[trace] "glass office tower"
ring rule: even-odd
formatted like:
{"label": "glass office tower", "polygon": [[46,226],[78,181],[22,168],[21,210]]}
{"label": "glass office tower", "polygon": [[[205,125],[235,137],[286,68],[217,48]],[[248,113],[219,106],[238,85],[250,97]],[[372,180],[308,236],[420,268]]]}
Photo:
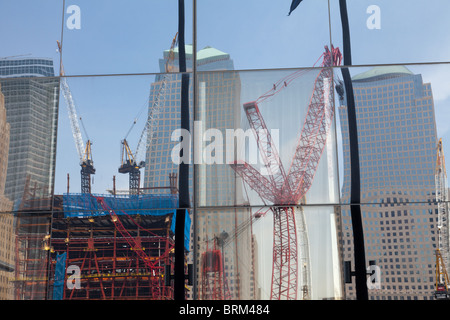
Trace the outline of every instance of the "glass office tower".
{"label": "glass office tower", "polygon": [[44,198],[52,193],[54,174],[56,147],[57,117],[59,96],[59,79],[54,77],[53,60],[42,58],[0,59],[0,75],[5,103],[7,121],[10,125],[10,138],[8,164],[5,192],[5,196],[15,203],[15,209],[18,209],[25,192],[33,192],[40,195]]}
{"label": "glass office tower", "polygon": [[[179,140],[172,141],[172,135],[180,126],[180,98],[181,78],[180,74],[161,74],[156,77],[155,82],[151,85],[149,114],[157,119],[157,127],[154,128],[153,135],[148,137],[149,149],[147,149],[144,188],[165,187],[170,185],[169,173],[178,173],[178,165],[171,155]],[[235,119],[235,110],[240,98],[240,81],[237,73],[226,73],[210,74],[206,72],[202,72],[198,77],[200,99],[209,99],[208,106],[212,106],[211,99],[214,99],[215,120],[208,119],[210,127],[222,130],[225,137],[225,129],[232,129],[239,125],[239,118]],[[211,47],[207,47],[197,52],[197,68],[199,72],[205,71],[234,70],[233,62],[228,54]],[[192,71],[192,46],[186,44],[187,71]],[[169,50],[165,50],[163,59],[159,60],[160,72],[165,72],[165,65],[169,55]],[[159,114],[155,115],[153,110],[157,100],[164,104]],[[174,48],[175,58],[173,64],[174,70],[178,70],[178,48]],[[196,114],[200,122],[206,111],[200,107]],[[190,105],[192,105],[192,79],[190,79]],[[194,118],[193,111],[190,107],[191,113],[190,118],[192,129]],[[192,169],[190,170],[190,186],[192,195]],[[208,113],[214,111],[208,108]],[[207,125],[203,119],[203,126]],[[161,192],[161,189],[153,192]],[[232,170],[227,167],[227,171]]]}
{"label": "glass office tower", "polygon": [[[59,79],[55,77],[52,59],[28,58],[0,59],[0,80],[6,118],[6,126],[9,130],[8,141],[2,141],[1,146],[8,146],[8,150],[1,151],[2,171],[6,176],[0,177],[0,196],[11,202],[9,206],[0,208],[5,212],[0,220],[3,238],[1,263],[7,267],[7,276],[2,275],[2,279],[11,278],[20,279],[27,277],[42,277],[45,273],[46,259],[46,251],[42,250],[42,239],[48,231],[46,226],[51,206],[55,165],[58,103],[59,99]],[[19,286],[14,286],[10,283],[0,282],[2,297],[7,299],[25,297],[20,294]],[[44,292],[45,284],[40,283],[31,285],[29,291],[35,293],[27,297],[42,298],[46,296],[36,292]],[[23,259],[29,258],[26,263],[12,263],[18,258]],[[29,213],[40,209],[41,213]],[[3,198],[3,204],[7,204]]]}
{"label": "glass office tower", "polygon": [[[435,199],[435,174],[437,137],[433,97],[430,83],[423,83],[421,74],[414,74],[404,66],[378,67],[352,77],[357,118],[361,182],[361,208],[364,227],[366,258],[367,266],[372,259],[381,269],[381,287],[369,291],[370,298],[380,300],[393,299],[432,299],[434,289],[435,251],[437,244],[437,207],[432,203]],[[342,203],[349,203],[350,191],[350,166],[347,109],[345,100],[341,99],[339,110],[342,131],[344,158],[344,178],[342,190]],[[352,261],[353,252],[350,209],[344,207],[342,211],[343,233],[343,260]],[[347,298],[355,298],[354,284],[346,284]]]}
{"label": "glass office tower", "polygon": [[[197,77],[198,107],[195,111],[190,107],[191,132],[196,146],[200,148],[200,160],[194,156],[195,151],[191,154],[189,184],[192,203],[196,200],[198,227],[196,238],[199,244],[196,259],[201,260],[211,252],[220,252],[220,256],[223,261],[222,278],[222,287],[215,291],[207,286],[212,280],[200,264],[197,268],[197,299],[210,299],[218,295],[224,298],[243,299],[255,298],[256,290],[254,280],[254,246],[248,244],[253,242],[250,227],[237,236],[232,231],[248,222],[251,213],[249,208],[225,208],[231,204],[243,205],[241,185],[237,180],[235,173],[225,161],[226,148],[225,144],[217,146],[223,150],[223,157],[213,164],[208,164],[202,152],[209,143],[202,141],[204,135],[209,129],[219,133],[225,138],[227,129],[240,128],[241,115],[240,96],[241,84],[239,73],[233,71],[234,66],[229,54],[208,46],[197,52],[197,68],[199,72]],[[160,74],[151,86],[149,114],[156,119],[154,130],[149,134],[143,192],[154,193],[169,192],[170,189],[159,189],[170,186],[170,174],[178,174],[178,163],[173,157],[173,152],[180,141],[173,138],[173,133],[180,128],[180,98],[181,78],[179,74]],[[192,71],[192,46],[186,44],[187,71]],[[165,72],[165,67],[169,54],[167,49],[159,63],[161,72]],[[175,48],[174,69],[178,70],[178,48]],[[193,79],[190,78],[190,105],[192,105]],[[155,111],[157,102],[163,105],[159,112]],[[196,181],[194,191],[192,181]],[[195,191],[198,198],[192,197]],[[246,257],[238,260],[237,256]],[[201,208],[210,206],[218,208]]]}

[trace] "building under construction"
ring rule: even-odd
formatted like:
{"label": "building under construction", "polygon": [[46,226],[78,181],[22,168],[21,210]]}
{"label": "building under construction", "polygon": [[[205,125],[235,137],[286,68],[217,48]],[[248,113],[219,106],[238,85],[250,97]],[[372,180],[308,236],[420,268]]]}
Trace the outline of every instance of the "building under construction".
{"label": "building under construction", "polygon": [[[51,210],[24,209],[18,213],[15,276],[15,299],[51,299],[55,300],[116,299],[146,299],[156,300],[173,298],[173,288],[164,284],[164,266],[174,264],[174,239],[175,217],[178,200],[178,195],[173,193],[162,195],[138,195],[126,196],[83,194],[67,194],[54,197]],[[27,200],[25,207],[32,206],[32,200]],[[186,224],[190,225],[189,215],[186,213]],[[189,238],[186,236],[186,248],[189,248]]]}

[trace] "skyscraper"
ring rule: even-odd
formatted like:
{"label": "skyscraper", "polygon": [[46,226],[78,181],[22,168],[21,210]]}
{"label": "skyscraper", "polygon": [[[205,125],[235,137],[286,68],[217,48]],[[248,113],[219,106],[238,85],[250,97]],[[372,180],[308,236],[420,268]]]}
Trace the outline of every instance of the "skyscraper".
{"label": "skyscraper", "polygon": [[5,191],[5,195],[14,202],[17,209],[23,196],[25,188],[34,188],[35,194],[45,197],[51,194],[53,184],[56,148],[57,117],[59,94],[59,80],[54,75],[53,60],[44,58],[19,58],[14,59],[0,59],[0,75],[5,102],[6,116],[10,126],[10,138],[8,164]]}
{"label": "skyscraper", "polygon": [[[207,47],[197,52],[197,71],[202,72],[198,76],[199,98],[201,104],[209,108],[199,107],[197,111],[197,118],[202,121],[203,129],[213,128],[221,130],[225,137],[225,129],[233,129],[239,124],[240,118],[235,119],[236,115],[235,109],[239,108],[240,88],[240,82],[238,74],[233,72],[220,72],[210,73],[205,71],[230,71],[234,69],[233,62],[228,54],[211,47]],[[180,75],[161,75],[157,76],[155,82],[151,85],[150,98],[150,114],[154,111],[152,107],[158,102],[164,104],[162,112],[157,115],[153,114],[157,122],[157,127],[153,132],[152,137],[148,136],[149,148],[146,155],[146,163],[144,188],[170,186],[169,173],[178,172],[178,165],[172,157],[172,151],[179,142],[171,140],[173,133],[180,128],[180,93],[181,79]],[[186,45],[187,72],[192,71],[192,46]],[[194,117],[192,105],[192,79],[190,79],[190,92],[191,128],[194,128],[193,121]],[[169,50],[165,50],[164,58],[159,61],[161,72],[165,72],[165,64],[169,55]],[[178,67],[178,49],[175,48],[174,72]],[[192,178],[190,184],[192,196]],[[193,178],[192,167],[190,177]],[[223,170],[232,171],[227,168]]]}
{"label": "skyscraper", "polygon": [[[364,230],[366,261],[374,260],[381,271],[380,287],[369,291],[370,298],[379,300],[398,299],[432,299],[434,290],[435,252],[437,244],[437,206],[432,203],[435,199],[435,173],[437,137],[431,84],[423,82],[421,74],[414,74],[404,66],[390,66],[378,67],[352,77],[357,117],[361,184],[361,207]],[[346,100],[341,100],[339,111],[343,142],[344,158],[344,178],[342,190],[342,202],[348,203],[350,192],[350,164]],[[352,261],[353,252],[350,210],[344,207],[342,211],[343,241],[343,260]],[[355,297],[354,284],[346,284],[346,296],[350,299]]]}

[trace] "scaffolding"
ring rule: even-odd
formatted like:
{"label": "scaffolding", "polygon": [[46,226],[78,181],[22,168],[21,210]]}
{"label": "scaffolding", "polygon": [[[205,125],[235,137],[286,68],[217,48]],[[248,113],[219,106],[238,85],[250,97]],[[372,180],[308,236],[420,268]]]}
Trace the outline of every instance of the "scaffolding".
{"label": "scaffolding", "polygon": [[231,300],[231,294],[228,286],[228,282],[225,275],[223,250],[218,249],[216,245],[219,239],[215,237],[214,242],[214,248],[203,252],[201,259],[201,273],[202,271],[201,296],[202,300]]}
{"label": "scaffolding", "polygon": [[164,284],[165,265],[174,265],[174,227],[177,199],[177,195],[148,195],[124,197],[97,195],[76,194],[74,195],[64,195],[64,210],[54,214],[52,226],[50,276],[49,287],[53,299],[76,300],[125,300],[129,299],[164,300],[173,299],[173,288]]}
{"label": "scaffolding", "polygon": [[43,300],[47,298],[47,288],[48,270],[47,266],[50,247],[49,244],[50,237],[51,213],[53,207],[58,207],[60,203],[57,197],[53,198],[48,194],[48,190],[40,185],[36,182],[32,182],[31,176],[27,175],[25,183],[23,195],[21,200],[16,202],[14,213],[14,225],[15,231],[14,248],[14,265],[10,280],[13,286],[15,300]]}
{"label": "scaffolding", "polygon": [[[13,275],[15,299],[20,300],[87,300],[119,300],[162,300],[173,299],[173,288],[164,284],[164,269],[166,265],[174,266],[174,236],[176,212],[178,198],[177,194],[126,196],[82,194],[66,194],[46,198],[30,196],[22,202],[20,208],[16,213],[16,256]],[[185,248],[189,249],[189,232],[185,232]],[[186,226],[190,228],[190,216],[186,213]]]}
{"label": "scaffolding", "polygon": [[[173,265],[173,251],[174,241],[168,226],[171,218],[162,216],[155,219],[148,217],[136,217],[140,224],[133,227],[133,223],[127,219],[122,219],[122,223],[128,227],[129,232],[140,245],[140,249],[131,247],[128,242],[119,232],[109,217],[100,217],[84,219],[74,218],[55,221],[53,231],[55,235],[52,239],[53,254],[50,273],[55,276],[50,282],[50,286],[53,290],[53,299],[77,300],[94,299],[148,299],[157,300],[173,298],[173,291],[171,287],[164,286],[164,265]],[[138,249],[144,252],[151,262],[155,262],[155,268],[150,268],[138,253]],[[63,273],[57,263],[57,257],[63,256],[64,261],[62,265]],[[63,278],[56,276],[62,274]],[[62,284],[56,282],[63,280]]]}

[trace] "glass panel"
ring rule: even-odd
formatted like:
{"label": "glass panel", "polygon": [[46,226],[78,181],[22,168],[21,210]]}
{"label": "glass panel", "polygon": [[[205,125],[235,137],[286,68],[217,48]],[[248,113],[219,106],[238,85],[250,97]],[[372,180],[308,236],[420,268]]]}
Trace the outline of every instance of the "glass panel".
{"label": "glass panel", "polygon": [[[369,68],[351,68],[356,106],[360,160],[362,213],[367,267],[370,260],[376,260],[376,265],[381,268],[381,282],[379,287],[369,289],[369,298],[377,300],[435,300],[436,282],[440,283],[442,279],[436,279],[436,249],[438,249],[444,265],[449,266],[448,186],[444,154],[448,147],[448,119],[449,87],[445,75],[450,70],[447,64],[405,65],[379,66]],[[343,145],[342,184],[341,198],[343,203],[349,203],[350,183],[347,111],[346,104],[341,102],[339,109]],[[349,207],[344,206],[342,210],[343,245],[344,259],[351,262],[353,258],[351,217]],[[346,285],[346,298],[355,299],[355,283]]]}
{"label": "glass panel", "polygon": [[[57,162],[56,194],[66,193],[69,188],[70,192],[79,193],[81,189],[80,161],[84,160],[85,151],[89,140],[92,144],[91,153],[95,171],[91,178],[91,192],[100,194],[111,193],[115,187],[116,194],[128,194],[131,188],[132,193],[137,192],[130,166],[134,161],[140,168],[140,193],[161,193],[170,194],[177,186],[178,164],[175,152],[180,145],[177,140],[180,136],[177,130],[180,125],[180,74],[162,74],[154,76],[82,77],[62,78],[68,85],[76,108],[76,118],[81,135],[81,154],[76,153],[78,144],[71,129],[71,119],[75,116],[66,108],[60,112],[60,126]],[[69,100],[63,100],[62,106],[67,107]],[[67,174],[69,174],[69,186],[67,184]],[[188,152],[185,160],[190,161]],[[117,170],[121,166],[121,173]]]}
{"label": "glass panel", "polygon": [[255,277],[255,264],[256,255],[251,226],[252,222],[251,209],[247,207],[235,208],[216,208],[196,210],[197,227],[195,240],[196,244],[196,269],[197,287],[196,298],[202,300],[257,299],[259,286]]}
{"label": "glass panel", "polygon": [[[186,261],[194,266],[195,281],[186,293],[188,299],[218,300],[319,299],[356,299],[354,277],[346,284],[348,274],[354,267],[353,229],[350,206],[350,155],[347,103],[338,61],[328,62],[330,43],[342,49],[342,34],[338,1],[303,1],[289,17],[289,3],[282,5],[272,1],[197,1],[196,31],[193,35],[193,0],[186,1],[186,45],[190,132],[180,130],[181,79],[176,38],[178,14],[177,2],[135,0],[126,5],[102,0],[70,3],[54,0],[2,2],[0,6],[0,251],[0,300],[89,299],[174,299],[173,285],[167,284],[166,266],[174,270],[174,231],[179,198],[180,162],[188,164],[189,207],[185,222]],[[356,107],[361,185],[361,212],[370,300],[431,300],[443,298],[444,272],[437,267],[450,265],[450,248],[448,216],[448,184],[444,154],[449,147],[448,106],[450,102],[448,20],[443,17],[450,7],[446,0],[402,4],[347,0],[354,66],[350,67]],[[198,73],[193,75],[194,47]],[[64,62],[64,77],[60,73],[60,56]]]}
{"label": "glass panel", "polygon": [[[421,65],[400,66],[379,66],[371,68],[351,68],[358,126],[358,134],[361,186],[361,202],[368,202],[390,190],[434,190],[435,181],[436,151],[438,141],[442,136],[444,149],[448,143],[446,106],[449,100],[444,72],[448,69],[447,65]],[[339,109],[339,124],[338,128],[342,135],[343,162],[341,162],[342,190],[341,198],[344,203],[348,203],[350,194],[350,161],[346,102],[341,100]]]}
{"label": "glass panel", "polygon": [[[124,74],[137,73],[164,72],[164,61],[161,56],[161,52],[170,48],[172,41],[178,30],[178,3],[173,1],[159,1],[135,0],[125,3],[118,2],[112,3],[106,0],[85,1],[77,1],[76,6],[70,3],[66,3],[64,23],[63,61],[66,75]],[[185,44],[192,44],[192,1],[185,1]]]}
{"label": "glass panel", "polygon": [[201,72],[198,76],[198,108],[196,115],[194,162],[196,163],[197,201],[198,206],[227,206],[245,203],[258,206],[265,204],[299,203],[318,204],[339,202],[336,143],[333,110],[333,74],[332,69],[307,69],[277,70],[238,72],[227,71]]}
{"label": "glass panel", "polygon": [[[62,1],[57,0],[43,1],[32,1],[20,0],[18,1],[3,1],[0,5],[0,41],[2,44],[0,48],[0,63],[11,65],[11,69],[6,70],[0,67],[1,72],[0,77],[9,77],[14,75],[25,76],[54,76],[59,74],[59,55],[56,49],[58,48],[56,41],[61,41]],[[50,68],[54,66],[54,70]]]}
{"label": "glass panel", "polygon": [[[62,77],[70,91],[77,114],[61,110],[55,191],[55,200],[59,207],[55,206],[52,229],[52,262],[49,266],[52,280],[49,284],[52,299],[141,299],[173,299],[173,287],[164,283],[165,266],[173,266],[173,254],[176,210],[178,206],[178,182],[179,166],[175,155],[180,135],[173,134],[180,128],[180,90],[181,74],[165,74],[129,76]],[[80,157],[71,127],[70,119],[77,119],[83,145]],[[79,281],[65,286],[64,273],[70,275],[70,269],[78,271]],[[190,233],[191,217],[187,213],[185,249],[190,250]],[[90,164],[95,168],[95,173],[87,171],[87,176],[79,172]],[[91,157],[87,158],[84,152],[88,142],[92,142]],[[67,93],[60,106],[67,107],[72,103]],[[58,258],[66,261],[66,269],[57,264]],[[185,162],[190,163],[188,151]],[[192,199],[192,182],[190,182],[190,194]],[[86,182],[90,188],[86,190]]]}
{"label": "glass panel", "polygon": [[[304,2],[288,17],[290,2],[283,3],[264,0],[244,1],[221,1],[199,0],[197,4],[197,31],[198,63],[199,71],[205,71],[202,62],[211,59],[210,54],[224,56],[230,54],[234,61],[234,66],[237,70],[246,69],[308,67],[313,66],[324,46],[330,44],[328,5],[328,1],[324,0]],[[220,69],[228,68],[224,64],[217,62]]]}
{"label": "glass panel", "polygon": [[[49,250],[49,233],[55,172],[57,119],[59,95],[59,78],[41,77],[18,77],[21,75],[14,70],[16,78],[0,79],[0,88],[0,211],[1,244],[0,273],[2,274],[1,287],[1,299],[46,299],[46,269]],[[14,60],[5,59],[1,68],[6,74],[11,71]],[[51,60],[44,60],[49,62],[48,68],[52,74]],[[28,67],[33,68],[33,59],[27,59],[30,63]],[[27,278],[30,285],[23,285]]]}
{"label": "glass panel", "polygon": [[250,299],[263,300],[285,298],[304,300],[339,299],[343,296],[337,235],[339,207],[328,206],[280,207],[243,207],[230,208],[207,208],[198,210],[197,251],[198,266],[197,271],[198,298],[211,300],[226,299]]}
{"label": "glass panel", "polygon": [[[391,192],[377,198],[373,204],[361,206],[365,244],[366,266],[371,275],[368,290],[370,300],[435,300],[436,266],[436,253],[438,238],[438,230],[437,226],[438,218],[438,206],[433,201],[434,195],[423,195],[420,202],[414,193],[398,192]],[[343,206],[342,211],[343,260],[351,262],[352,271],[354,267],[353,256],[354,251],[351,219],[348,206]],[[355,282],[353,277],[352,283],[345,283],[345,295],[347,299],[355,299]]]}
{"label": "glass panel", "polygon": [[0,266],[0,300],[22,299],[29,300],[46,298],[48,255],[50,251],[49,241],[53,186],[55,174],[56,140],[59,93],[59,79],[53,77],[59,74],[59,58],[56,41],[61,39],[62,1],[26,1],[2,2],[0,6],[0,81],[0,226],[1,231]]}
{"label": "glass panel", "polygon": [[[448,31],[450,27],[450,23],[446,14],[450,9],[450,3],[445,0],[436,0],[425,2],[419,0],[407,1],[393,1],[347,0],[347,7],[350,31],[352,52],[352,65],[377,64],[398,64],[424,62],[438,62],[449,61],[450,48]],[[334,45],[342,47],[342,29],[339,5],[339,1],[330,1],[332,37]]]}
{"label": "glass panel", "polygon": [[[59,94],[59,79],[39,77],[29,78],[0,79],[0,103],[2,138],[2,146],[0,194],[7,200],[2,211],[31,209],[49,209],[51,205],[50,197],[53,191],[53,184],[55,165],[56,147],[57,118]],[[8,71],[13,67],[5,65],[1,69]]]}

